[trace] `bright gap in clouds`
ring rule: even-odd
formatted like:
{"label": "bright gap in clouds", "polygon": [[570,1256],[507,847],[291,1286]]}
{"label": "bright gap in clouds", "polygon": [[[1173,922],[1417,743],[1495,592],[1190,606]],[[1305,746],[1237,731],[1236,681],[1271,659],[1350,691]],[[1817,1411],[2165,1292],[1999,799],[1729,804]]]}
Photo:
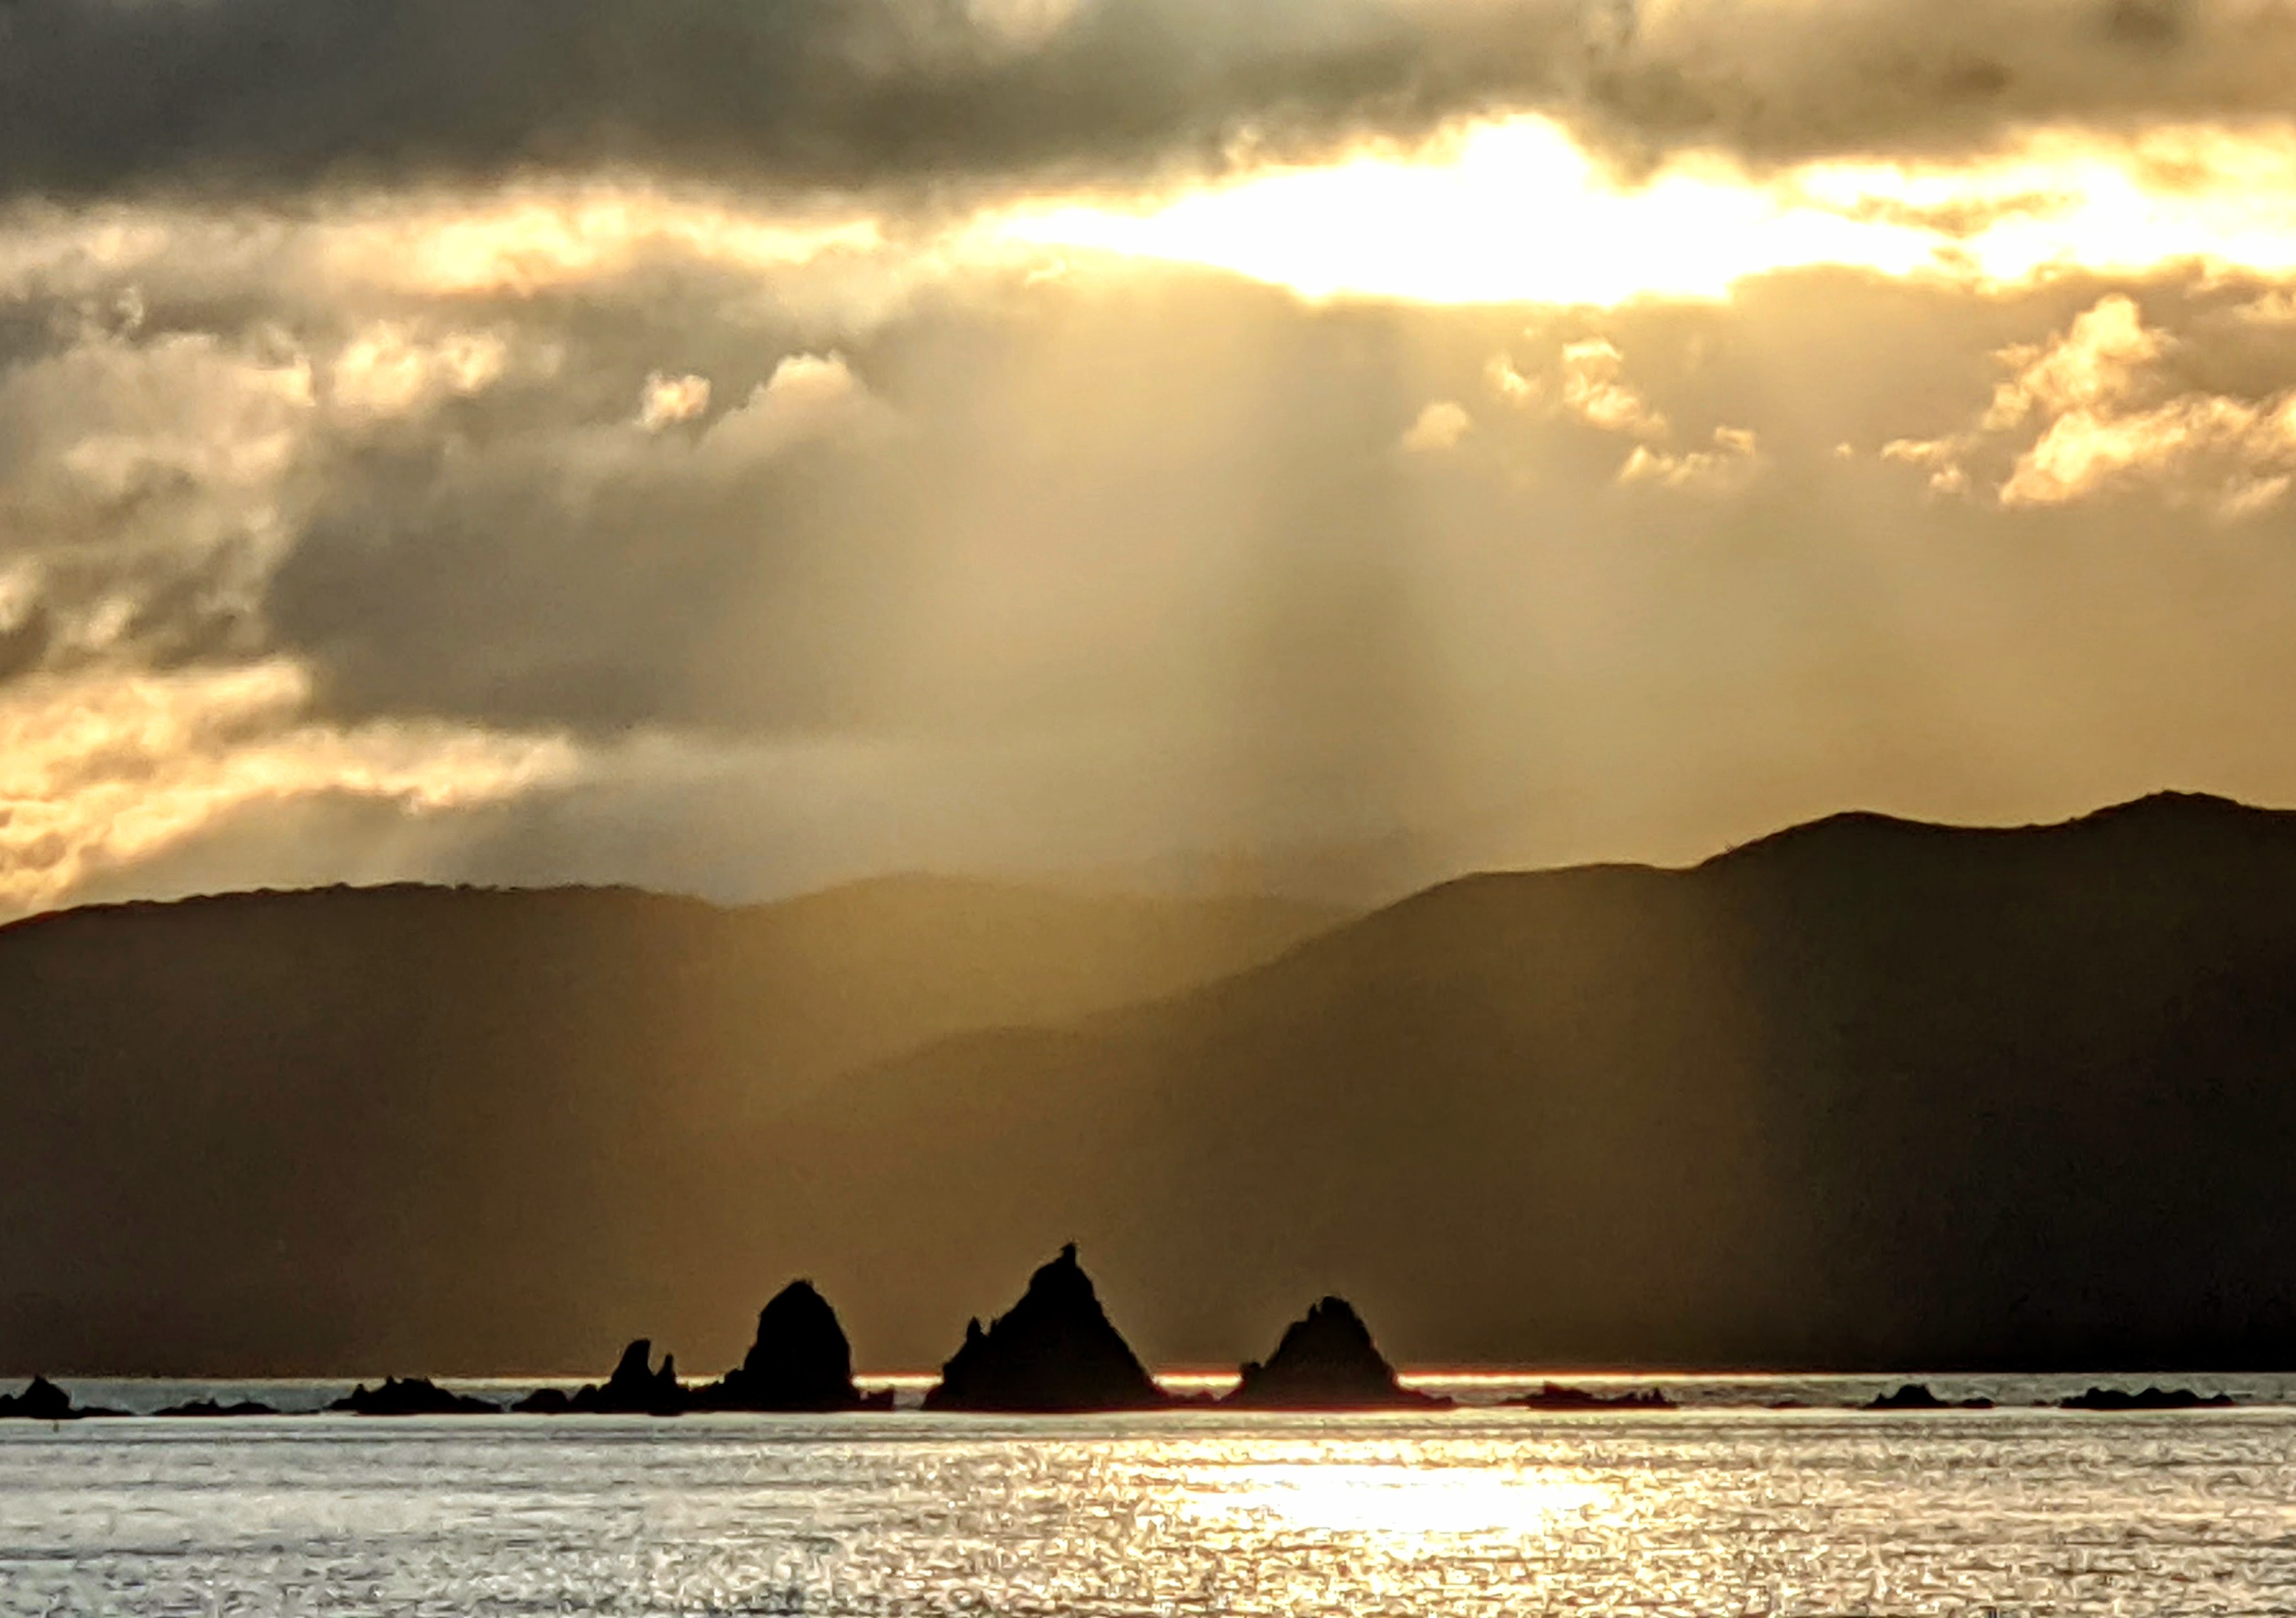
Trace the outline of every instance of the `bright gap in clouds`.
{"label": "bright gap in clouds", "polygon": [[2163,129],[2127,140],[2044,131],[2005,153],[1956,165],[1826,162],[1759,177],[1714,157],[1678,160],[1638,186],[1615,181],[1556,123],[1524,116],[1472,126],[1418,151],[1368,150],[1332,164],[1273,168],[1183,195],[1129,205],[1100,198],[1042,200],[1009,212],[988,226],[992,239],[1027,247],[1217,267],[1316,298],[1355,296],[1440,304],[1532,303],[1615,306],[1637,298],[1718,299],[1748,277],[1800,267],[1842,266],[1979,285],[2018,283],[2057,270],[2135,274],[2183,261],[2272,275],[2296,272],[2296,130]]}

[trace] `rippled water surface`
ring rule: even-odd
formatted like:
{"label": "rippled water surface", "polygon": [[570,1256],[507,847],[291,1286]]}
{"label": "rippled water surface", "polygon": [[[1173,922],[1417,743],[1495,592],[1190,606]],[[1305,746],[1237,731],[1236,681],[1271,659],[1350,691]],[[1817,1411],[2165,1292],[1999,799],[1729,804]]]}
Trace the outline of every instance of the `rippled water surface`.
{"label": "rippled water surface", "polygon": [[324,1418],[229,1424],[136,1420],[0,1430],[0,1614],[1004,1614],[2276,1613],[2296,1611],[2296,1410],[2269,1409],[2119,1418],[2030,1410],[1903,1418],[1816,1411],[1561,1417],[1475,1410],[1419,1418],[1234,1418],[1214,1414],[1029,1422],[898,1415],[840,1418],[500,1419],[396,1423]]}

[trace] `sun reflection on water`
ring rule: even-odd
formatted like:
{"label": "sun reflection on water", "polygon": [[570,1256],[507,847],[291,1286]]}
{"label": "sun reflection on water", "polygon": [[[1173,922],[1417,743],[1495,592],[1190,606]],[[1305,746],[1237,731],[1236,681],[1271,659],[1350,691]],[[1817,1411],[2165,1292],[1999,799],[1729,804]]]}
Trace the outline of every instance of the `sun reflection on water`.
{"label": "sun reflection on water", "polygon": [[1269,1528],[1418,1538],[1536,1534],[1606,1501],[1605,1491],[1591,1483],[1541,1469],[1416,1467],[1407,1465],[1324,1463],[1245,1466],[1222,1469],[1185,1497],[1183,1508],[1192,1516],[1218,1520],[1242,1517]]}

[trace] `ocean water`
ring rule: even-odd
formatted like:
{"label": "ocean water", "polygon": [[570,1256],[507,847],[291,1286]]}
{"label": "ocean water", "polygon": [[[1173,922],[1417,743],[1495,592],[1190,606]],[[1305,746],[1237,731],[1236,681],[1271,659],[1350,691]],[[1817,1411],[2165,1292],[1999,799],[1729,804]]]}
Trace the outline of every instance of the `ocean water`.
{"label": "ocean water", "polygon": [[1920,1416],[1699,1408],[1662,1414],[1556,1416],[1475,1408],[1439,1415],[1327,1418],[1195,1413],[1040,1420],[936,1417],[371,1419],[0,1424],[0,1614],[2256,1614],[2296,1612],[2296,1408],[2114,1417],[2029,1409]]}

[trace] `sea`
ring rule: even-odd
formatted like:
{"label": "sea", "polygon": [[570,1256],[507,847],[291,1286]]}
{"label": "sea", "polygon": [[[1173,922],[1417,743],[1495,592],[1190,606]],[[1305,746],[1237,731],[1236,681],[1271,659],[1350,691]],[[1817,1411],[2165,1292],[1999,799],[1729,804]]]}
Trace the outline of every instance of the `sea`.
{"label": "sea", "polygon": [[[1600,1391],[1662,1385],[1679,1410],[1560,1415],[1498,1407],[1537,1377],[1418,1377],[1465,1401],[1447,1412],[1320,1418],[1188,1410],[1131,1418],[1019,1418],[893,1413],[833,1417],[121,1419],[54,1425],[0,1421],[0,1614],[381,1614],[451,1618],[501,1614],[850,1614],[857,1618],[1531,1614],[2231,1614],[2296,1613],[2296,1379],[2264,1377],[1569,1378]],[[257,1398],[288,1410],[316,1410],[340,1384],[65,1383],[80,1400],[146,1412],[190,1397]],[[2236,1394],[2240,1409],[2115,1415],[2045,1408],[2093,1384],[2134,1389],[2153,1381]],[[1906,1416],[1854,1408],[1906,1378],[2001,1408]]]}

